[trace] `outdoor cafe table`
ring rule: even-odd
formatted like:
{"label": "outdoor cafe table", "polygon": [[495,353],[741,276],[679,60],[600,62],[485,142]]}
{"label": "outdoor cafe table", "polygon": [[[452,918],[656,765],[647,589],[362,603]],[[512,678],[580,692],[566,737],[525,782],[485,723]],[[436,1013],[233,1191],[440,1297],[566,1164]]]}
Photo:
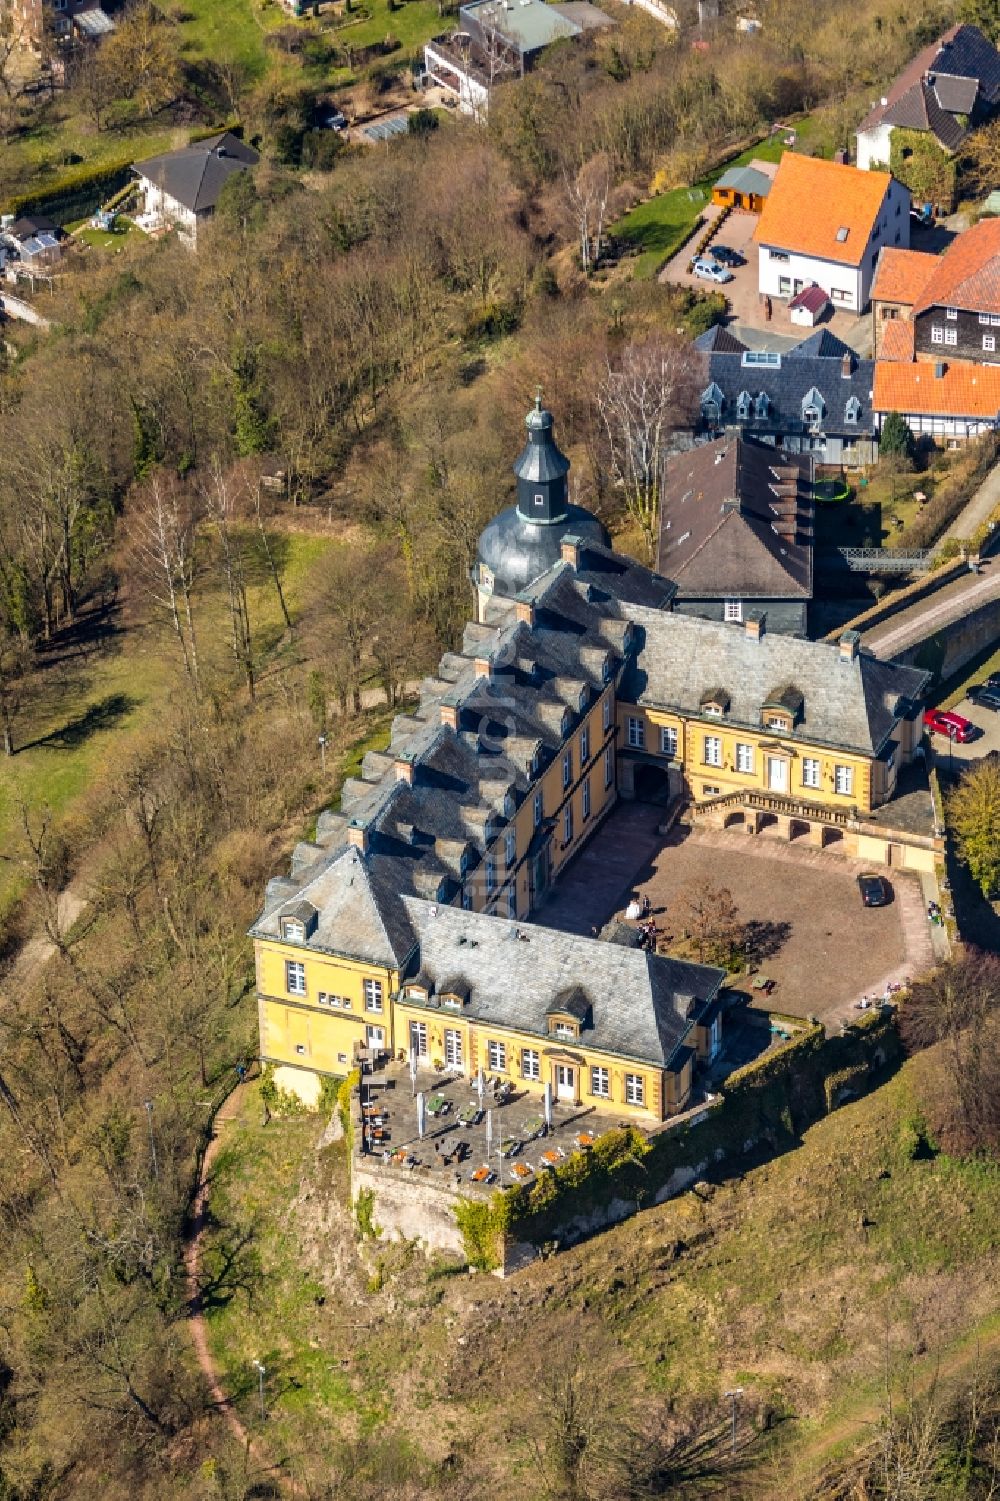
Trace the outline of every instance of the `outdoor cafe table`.
{"label": "outdoor cafe table", "polygon": [[457,1118],[460,1125],[465,1126],[472,1126],[478,1123],[481,1118],[481,1112],[478,1105],[468,1105],[460,1111]]}
{"label": "outdoor cafe table", "polygon": [[532,1116],[523,1122],[523,1131],[528,1138],[532,1138],[538,1135],[543,1128],[544,1124],[543,1118],[539,1116]]}
{"label": "outdoor cafe table", "polygon": [[471,1176],[472,1181],[479,1183],[488,1183],[492,1181],[494,1177],[493,1171],[488,1166],[483,1166],[473,1172]]}
{"label": "outdoor cafe table", "polygon": [[441,1093],[436,1093],[428,1099],[426,1108],[429,1115],[435,1116],[444,1111],[447,1104],[445,1097]]}

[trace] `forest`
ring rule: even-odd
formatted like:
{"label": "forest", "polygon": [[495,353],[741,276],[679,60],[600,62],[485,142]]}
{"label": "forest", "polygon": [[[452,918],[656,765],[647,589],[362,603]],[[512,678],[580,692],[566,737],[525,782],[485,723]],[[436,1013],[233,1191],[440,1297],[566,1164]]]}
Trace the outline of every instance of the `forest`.
{"label": "forest", "polygon": [[[601,1334],[602,1312],[629,1296],[612,1278],[564,1302],[539,1282],[529,1296],[546,1341],[516,1324],[501,1355],[482,1315],[481,1341],[462,1394],[436,1387],[424,1406],[455,1418],[449,1443],[434,1441],[405,1382],[401,1352],[418,1365],[423,1322],[444,1349],[453,1269],[422,1270],[337,1263],[343,1303],[300,1276],[350,1365],[345,1327],[382,1379],[348,1402],[351,1376],[322,1375],[339,1421],[314,1442],[303,1427],[247,1449],[215,1411],[190,1347],[184,1254],[192,1190],[211,1117],[255,1052],[257,1029],[248,929],[264,887],[419,678],[459,636],[470,607],[469,569],[481,527],[508,500],[524,414],[540,384],[572,463],[573,498],[597,511],[623,548],[647,557],[650,530],[600,413],[608,379],[651,358],[671,371],[679,421],[688,337],[718,316],[714,304],[623,275],[602,283],[579,259],[581,205],[595,179],[609,214],[643,200],[653,183],[679,187],[766,134],[772,121],[808,111],[833,145],[846,140],[870,95],[951,18],[936,2],[763,0],[756,39],[722,26],[709,52],[694,51],[641,13],[614,7],[618,28],[581,48],[555,47],[531,76],[500,91],[487,128],[450,119],[382,149],[341,151],[320,170],[301,150],[308,115],[288,75],[244,80],[227,101],[265,157],[254,177],[236,177],[195,256],[172,239],[79,259],[43,298],[49,330],[7,324],[0,382],[0,930],[5,967],[0,979],[0,1499],[151,1498],[487,1496],[510,1474],[520,1496],[751,1495],[758,1449],[726,1459],[727,1428],[705,1418],[705,1390],[668,1376],[662,1353]],[[270,1298],[252,1236],[260,1175],[217,1224],[212,1296],[230,1312]],[[306,1122],[262,1126],[243,1121],[252,1152],[281,1185],[295,1152],[311,1150]],[[978,1467],[993,1395],[975,1412],[936,1406],[926,1418]],[[544,1391],[548,1418],[514,1434],[490,1373],[523,1397]],[[875,1480],[843,1496],[987,1495],[987,1491],[878,1489]],[[73,83],[112,114],[122,103],[106,78]],[[135,82],[124,114],[156,114],[162,95]],[[611,1368],[616,1399],[599,1410],[588,1394]],[[555,1359],[574,1321],[573,1362]],[[398,1349],[382,1325],[399,1317]],[[506,1373],[514,1347],[527,1363]]]}

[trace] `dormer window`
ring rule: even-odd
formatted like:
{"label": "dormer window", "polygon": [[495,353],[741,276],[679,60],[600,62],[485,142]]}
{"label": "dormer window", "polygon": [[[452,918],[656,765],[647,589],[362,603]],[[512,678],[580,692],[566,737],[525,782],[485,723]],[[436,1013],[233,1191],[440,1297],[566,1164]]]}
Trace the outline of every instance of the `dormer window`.
{"label": "dormer window", "polygon": [[750,416],[751,408],[751,397],[749,392],[745,390],[740,392],[737,401],[737,418],[741,421],[748,421]]}
{"label": "dormer window", "polygon": [[305,942],[305,926],[303,922],[297,919],[285,919],[282,926],[282,936],[289,942]]}
{"label": "dormer window", "polygon": [[770,404],[769,399],[766,393],[762,391],[757,394],[754,405],[754,415],[757,420],[766,420],[769,414],[769,408]]}
{"label": "dormer window", "polygon": [[857,424],[860,418],[861,410],[861,404],[857,397],[851,397],[846,404],[845,411],[845,419],[848,424]]}
{"label": "dormer window", "polygon": [[428,996],[428,989],[426,985],[417,983],[406,986],[406,999],[417,1002],[422,1004],[427,1002]]}
{"label": "dormer window", "polygon": [[613,660],[610,653],[605,656],[602,668],[602,680],[606,685],[611,679],[613,671]]}
{"label": "dormer window", "polygon": [[572,720],[571,712],[567,707],[562,714],[561,723],[561,734],[564,736],[568,734]]}
{"label": "dormer window", "polygon": [[589,696],[589,691],[586,685],[581,688],[578,700],[578,712],[582,714],[586,709]]}
{"label": "dormer window", "polygon": [[318,914],[312,904],[306,901],[298,901],[292,910],[281,917],[279,927],[282,938],[289,943],[305,943],[315,930]]}
{"label": "dormer window", "polygon": [[712,382],[703,392],[700,399],[703,419],[708,426],[717,426],[720,422],[725,401],[723,393],[716,383]]}
{"label": "dormer window", "polygon": [[576,1040],[578,1036],[578,1032],[575,1026],[563,1021],[555,1021],[552,1025],[550,1035],[557,1039],[564,1040]]}
{"label": "dormer window", "polygon": [[442,1008],[454,1011],[461,1010],[463,1006],[463,1001],[459,996],[452,994],[446,994],[441,996],[441,1002]]}
{"label": "dormer window", "polygon": [[791,731],[791,723],[788,716],[777,714],[771,711],[765,711],[764,718],[764,727],[777,733],[785,734]]}
{"label": "dormer window", "polygon": [[503,808],[505,817],[510,818],[514,812],[514,798],[512,793],[508,791],[504,797]]}
{"label": "dormer window", "polygon": [[954,307],[948,307],[946,310],[946,318],[952,321],[956,321],[958,317],[958,309]]}

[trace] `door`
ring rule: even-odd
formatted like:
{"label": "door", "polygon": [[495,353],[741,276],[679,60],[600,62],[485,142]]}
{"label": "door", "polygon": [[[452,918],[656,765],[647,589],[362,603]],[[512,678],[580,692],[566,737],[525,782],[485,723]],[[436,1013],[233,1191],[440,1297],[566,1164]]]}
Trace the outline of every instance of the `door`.
{"label": "door", "polygon": [[462,1038],[460,1032],[452,1029],[446,1029],[444,1033],[444,1052],[446,1065],[450,1068],[461,1069],[463,1065],[463,1059]]}
{"label": "door", "polygon": [[410,1021],[409,1025],[410,1041],[410,1050],[415,1053],[418,1058],[426,1057],[428,1049],[427,1042],[427,1024],[422,1021]]}
{"label": "door", "polygon": [[788,763],[784,758],[768,756],[768,789],[780,793],[786,793],[788,789]]}
{"label": "door", "polygon": [[385,1035],[384,1030],[381,1026],[367,1025],[366,1029],[367,1043],[369,1048],[377,1050],[382,1049],[385,1044]]}
{"label": "door", "polygon": [[556,1091],[557,1099],[571,1102],[575,1102],[575,1070],[572,1066],[556,1065]]}
{"label": "door", "polygon": [[549,849],[547,844],[534,858],[530,865],[530,890],[529,895],[532,906],[539,900],[547,888],[549,876]]}

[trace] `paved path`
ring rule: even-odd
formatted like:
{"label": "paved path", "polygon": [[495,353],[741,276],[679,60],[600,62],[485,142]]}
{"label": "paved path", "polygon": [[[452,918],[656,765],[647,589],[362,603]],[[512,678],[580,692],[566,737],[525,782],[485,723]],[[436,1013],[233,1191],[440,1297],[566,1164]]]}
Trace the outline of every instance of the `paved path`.
{"label": "paved path", "polygon": [[601,929],[615,911],[623,910],[633,890],[649,872],[665,839],[657,831],[667,815],[665,807],[639,802],[620,802],[559,880],[552,894],[536,914],[535,920],[547,927],[588,936]]}
{"label": "paved path", "polygon": [[0,306],[7,315],[13,318],[30,323],[46,330],[50,327],[50,322],[31,305],[21,299],[4,292],[0,298]]}
{"label": "paved path", "polygon": [[997,464],[988,474],[973,496],[941,538],[938,547],[950,539],[966,540],[972,537],[979,527],[986,523],[1000,504],[1000,464]]}
{"label": "paved path", "polygon": [[944,585],[940,590],[863,632],[863,645],[884,660],[890,660],[946,626],[961,618],[973,609],[1000,595],[1000,560],[989,560],[984,562],[979,573],[964,574]]}
{"label": "paved path", "polygon": [[678,283],[711,291],[721,289],[713,283],[702,281],[693,277],[688,270],[693,254],[694,249],[709,225],[715,223],[722,213],[722,207],[709,201],[700,210],[702,222],[696,231],[664,266],[659,274],[658,279],[661,283]]}

